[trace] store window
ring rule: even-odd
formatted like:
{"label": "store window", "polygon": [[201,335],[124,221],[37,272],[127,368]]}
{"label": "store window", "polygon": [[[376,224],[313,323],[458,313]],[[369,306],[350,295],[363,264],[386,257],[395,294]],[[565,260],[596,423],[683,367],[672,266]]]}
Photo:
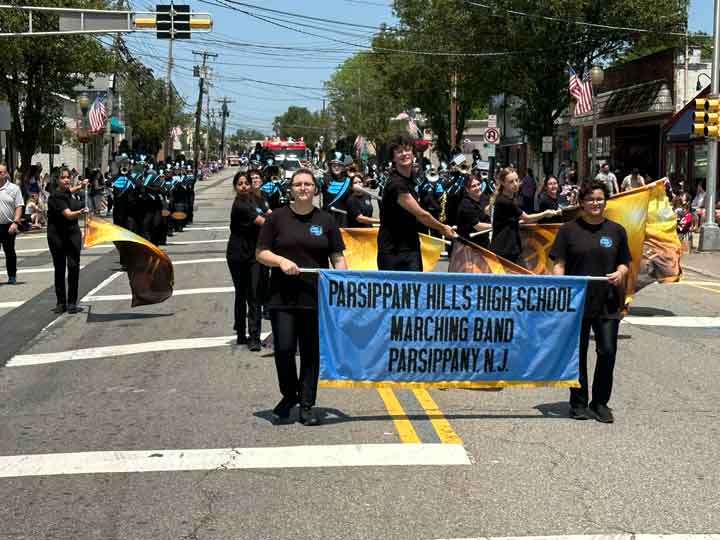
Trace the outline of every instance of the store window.
{"label": "store window", "polygon": [[694,148],[694,163],[693,168],[695,184],[693,187],[696,191],[696,187],[702,182],[706,186],[708,158],[707,157],[707,145],[696,145]]}

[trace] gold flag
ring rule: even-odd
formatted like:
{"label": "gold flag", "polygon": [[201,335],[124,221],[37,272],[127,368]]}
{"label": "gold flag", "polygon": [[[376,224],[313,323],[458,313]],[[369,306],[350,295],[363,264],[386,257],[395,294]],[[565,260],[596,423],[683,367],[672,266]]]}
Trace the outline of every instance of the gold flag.
{"label": "gold flag", "polygon": [[491,251],[484,248],[472,242],[466,240],[458,239],[454,243],[448,270],[449,272],[468,273],[518,274],[532,274],[533,272],[523,267],[496,255]]}
{"label": "gold flag", "polygon": [[156,246],[140,236],[126,229],[97,218],[88,217],[85,225],[84,246],[88,247],[99,244],[113,242],[120,253],[121,259],[127,266],[127,271],[132,293],[132,307],[163,302],[173,294],[174,273],[172,264],[168,256]]}
{"label": "gold flag", "polygon": [[[358,270],[377,270],[377,242],[378,228],[340,228],[341,233],[345,246],[344,256],[349,269]],[[438,260],[445,246],[443,240],[424,234],[419,234],[420,239],[423,270],[427,272],[432,271]]]}

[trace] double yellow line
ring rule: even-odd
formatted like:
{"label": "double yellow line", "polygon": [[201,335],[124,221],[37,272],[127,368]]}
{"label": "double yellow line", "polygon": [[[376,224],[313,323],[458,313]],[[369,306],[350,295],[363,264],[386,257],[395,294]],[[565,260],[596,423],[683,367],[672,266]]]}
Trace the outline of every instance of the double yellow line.
{"label": "double yellow line", "polygon": [[[462,440],[455,432],[427,390],[423,389],[412,389],[413,394],[423,408],[437,434],[440,441],[445,444],[462,444]],[[421,443],[421,440],[397,397],[391,388],[377,388],[378,392],[384,403],[387,410],[392,417],[396,429],[402,443]]]}
{"label": "double yellow line", "polygon": [[678,282],[678,283],[692,287],[720,294],[720,283],[716,282],[700,281],[686,281],[682,280]]}

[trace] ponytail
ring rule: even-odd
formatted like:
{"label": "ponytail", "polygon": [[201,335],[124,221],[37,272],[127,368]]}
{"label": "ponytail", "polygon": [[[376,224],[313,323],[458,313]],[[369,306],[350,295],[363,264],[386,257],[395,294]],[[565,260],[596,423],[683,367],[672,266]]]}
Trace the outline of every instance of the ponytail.
{"label": "ponytail", "polygon": [[486,215],[491,215],[496,201],[497,197],[502,194],[504,182],[507,176],[512,173],[516,172],[513,167],[507,167],[500,170],[496,181],[495,188],[494,192],[491,197],[488,205],[485,210]]}

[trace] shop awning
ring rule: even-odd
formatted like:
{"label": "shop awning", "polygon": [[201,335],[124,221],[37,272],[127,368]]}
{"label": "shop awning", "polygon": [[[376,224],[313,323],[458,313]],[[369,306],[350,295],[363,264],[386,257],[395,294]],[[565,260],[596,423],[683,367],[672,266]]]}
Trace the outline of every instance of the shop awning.
{"label": "shop awning", "polygon": [[665,141],[669,143],[689,143],[691,139],[691,134],[694,115],[694,109],[688,108],[677,116],[673,121],[672,127],[665,133]]}

